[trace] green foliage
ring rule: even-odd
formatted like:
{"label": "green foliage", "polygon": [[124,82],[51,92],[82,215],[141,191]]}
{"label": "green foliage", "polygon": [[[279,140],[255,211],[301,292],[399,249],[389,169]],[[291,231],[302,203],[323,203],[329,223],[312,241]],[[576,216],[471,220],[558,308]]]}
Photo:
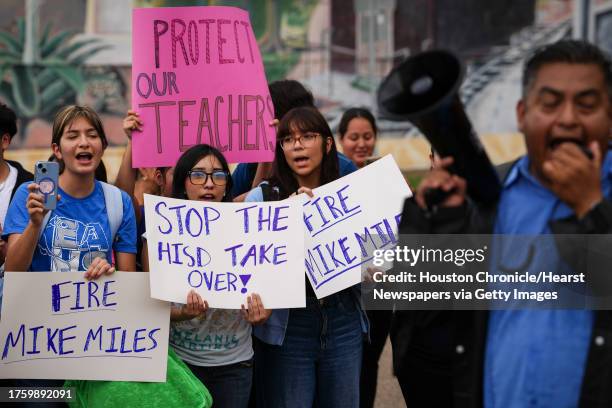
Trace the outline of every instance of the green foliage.
{"label": "green foliage", "polygon": [[37,117],[47,117],[55,112],[61,106],[68,102],[74,102],[78,94],[84,90],[86,81],[83,76],[83,63],[89,58],[109,46],[104,45],[97,39],[89,39],[71,42],[75,32],[66,30],[53,35],[51,25],[47,24],[37,40],[40,54],[38,61],[31,65],[23,64],[23,54],[25,50],[25,23],[23,18],[19,18],[17,22],[17,33],[13,34],[0,30],[0,67],[0,97],[13,107],[20,118],[27,121]]}
{"label": "green foliage", "polygon": [[251,0],[249,3],[249,14],[255,37],[259,39],[265,34],[266,30],[266,0]]}
{"label": "green foliage", "polygon": [[291,68],[298,62],[299,54],[291,52],[292,53],[273,53],[265,54],[262,56],[267,79],[269,83],[277,80],[284,79]]}

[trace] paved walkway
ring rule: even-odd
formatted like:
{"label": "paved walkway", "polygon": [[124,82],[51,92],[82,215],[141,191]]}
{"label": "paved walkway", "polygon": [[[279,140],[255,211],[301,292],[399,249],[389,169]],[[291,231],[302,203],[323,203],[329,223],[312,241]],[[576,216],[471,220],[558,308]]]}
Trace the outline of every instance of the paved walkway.
{"label": "paved walkway", "polygon": [[405,408],[406,406],[397,379],[392,374],[392,364],[391,345],[389,339],[387,342],[379,361],[378,384],[375,402],[375,408]]}

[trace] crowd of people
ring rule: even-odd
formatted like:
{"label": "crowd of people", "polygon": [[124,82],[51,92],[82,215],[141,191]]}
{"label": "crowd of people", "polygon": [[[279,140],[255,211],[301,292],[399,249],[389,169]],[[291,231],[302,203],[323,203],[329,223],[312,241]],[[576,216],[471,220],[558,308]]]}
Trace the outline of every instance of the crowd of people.
{"label": "crowd of people", "polygon": [[[217,407],[373,407],[375,397],[378,360],[390,332],[392,342],[394,369],[408,407],[535,407],[612,406],[612,316],[609,311],[571,310],[421,311],[364,311],[359,284],[318,300],[306,277],[306,308],[268,310],[259,294],[249,293],[241,310],[209,309],[206,298],[194,291],[185,294],[185,303],[172,305],[169,345],[210,393]],[[313,195],[313,190],[367,165],[373,159],[378,130],[374,116],[366,108],[351,108],[344,113],[336,134],[343,152],[337,151],[335,135],[315,105],[313,95],[296,80],[281,80],[268,85],[277,118],[269,125],[276,127],[277,141],[273,163],[239,163],[232,174],[224,155],[211,145],[197,145],[184,152],[173,168],[132,169],[132,141],[146,127],[136,111],[129,110],[122,124],[128,142],[115,185],[107,184],[101,170],[103,153],[108,143],[99,115],[87,106],[66,106],[55,115],[51,139],[52,159],[60,163],[57,209],[48,212],[32,174],[15,162],[4,159],[4,154],[17,130],[15,113],[5,105],[0,105],[0,224],[2,228],[0,259],[5,271],[82,271],[87,280],[121,271],[149,271],[142,193],[199,201],[250,202],[281,200],[296,194]],[[499,202],[477,205],[466,196],[466,181],[450,172],[452,157],[440,157],[404,206],[400,233],[455,233],[542,234],[557,233],[608,234],[612,228],[612,156],[607,152],[612,129],[612,72],[609,58],[597,47],[585,42],[565,40],[539,48],[524,64],[522,96],[516,107],[517,122],[526,139],[527,154],[500,169],[503,186]],[[194,349],[183,339],[221,334],[229,341],[219,347]],[[427,206],[423,194],[431,188],[445,190],[446,198],[433,208]],[[37,386],[61,386],[63,381],[39,380],[12,380],[2,385]]]}

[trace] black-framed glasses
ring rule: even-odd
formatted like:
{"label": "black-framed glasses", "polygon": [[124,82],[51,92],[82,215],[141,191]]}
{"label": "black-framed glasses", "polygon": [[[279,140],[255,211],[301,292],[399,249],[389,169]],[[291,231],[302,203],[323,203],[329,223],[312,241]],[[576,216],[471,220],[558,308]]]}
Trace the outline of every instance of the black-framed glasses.
{"label": "black-framed glasses", "polygon": [[220,170],[216,170],[212,172],[206,172],[202,170],[189,170],[188,174],[190,182],[195,185],[203,185],[207,183],[209,177],[210,177],[214,185],[221,186],[226,185],[229,177],[229,174],[224,171]]}
{"label": "black-framed glasses", "polygon": [[286,149],[294,148],[296,143],[299,142],[301,146],[306,148],[312,146],[317,136],[321,136],[321,133],[311,132],[306,132],[301,135],[288,135],[280,139],[279,140],[280,145],[283,150],[288,150]]}

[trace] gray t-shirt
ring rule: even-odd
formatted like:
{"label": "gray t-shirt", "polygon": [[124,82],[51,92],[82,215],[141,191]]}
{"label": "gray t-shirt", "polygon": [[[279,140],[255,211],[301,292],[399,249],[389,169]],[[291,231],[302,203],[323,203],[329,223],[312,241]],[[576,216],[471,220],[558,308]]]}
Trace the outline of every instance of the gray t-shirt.
{"label": "gray t-shirt", "polygon": [[170,333],[170,344],[174,347],[177,354],[187,363],[198,366],[216,366],[227,365],[248,360],[253,357],[253,352],[251,335],[252,327],[241,315],[240,310],[224,309],[208,309],[205,318],[199,317],[190,320],[171,322]]}

